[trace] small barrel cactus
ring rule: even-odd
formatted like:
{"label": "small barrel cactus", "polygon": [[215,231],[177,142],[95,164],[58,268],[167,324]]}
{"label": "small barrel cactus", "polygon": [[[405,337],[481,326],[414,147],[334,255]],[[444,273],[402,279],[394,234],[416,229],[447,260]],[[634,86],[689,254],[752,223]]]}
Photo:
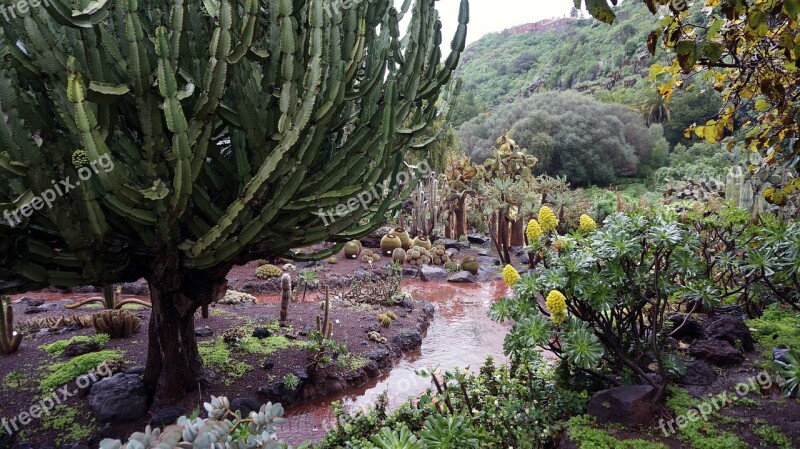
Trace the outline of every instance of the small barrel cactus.
{"label": "small barrel cactus", "polygon": [[407,251],[413,246],[411,237],[405,229],[401,227],[397,227],[391,232],[401,240],[402,244],[402,248]]}
{"label": "small barrel cactus", "polygon": [[267,279],[280,277],[283,273],[283,270],[275,265],[268,264],[257,267],[256,269],[256,277],[260,279]]}
{"label": "small barrel cactus", "polygon": [[381,239],[380,244],[380,248],[383,253],[387,255],[391,255],[394,250],[402,247],[402,242],[400,238],[393,234],[387,234]]}
{"label": "small barrel cactus", "polygon": [[449,272],[457,272],[461,270],[461,267],[459,263],[454,260],[448,260],[444,265],[445,269]]}
{"label": "small barrel cactus", "polygon": [[389,327],[392,323],[394,320],[387,314],[383,313],[377,315],[377,318],[382,327]]}
{"label": "small barrel cactus", "polygon": [[396,248],[392,253],[392,260],[394,263],[401,264],[401,265],[405,262],[407,254],[405,250],[402,248]]}
{"label": "small barrel cactus", "polygon": [[447,263],[450,259],[450,257],[446,250],[444,246],[436,246],[430,250],[432,261],[434,265],[443,265]]}
{"label": "small barrel cactus", "polygon": [[87,153],[83,150],[76,150],[72,155],[72,162],[73,166],[77,169],[88,166],[90,163]]}
{"label": "small barrel cactus", "polygon": [[380,254],[376,253],[373,251],[369,249],[365,249],[361,254],[361,258],[362,262],[370,263],[374,263],[379,261],[381,257]]}
{"label": "small barrel cactus", "polygon": [[425,248],[425,249],[429,250],[433,247],[430,241],[427,237],[423,236],[417,236],[412,242],[412,247],[416,247],[416,246]]}
{"label": "small barrel cactus", "polygon": [[462,260],[461,265],[462,269],[471,273],[477,276],[480,265],[477,259],[473,256],[467,256]]}
{"label": "small barrel cactus", "polygon": [[413,266],[429,265],[432,261],[431,253],[424,247],[414,246],[407,252],[406,257],[406,263],[407,263]]}
{"label": "small barrel cactus", "polygon": [[359,240],[353,240],[346,243],[344,247],[344,254],[346,258],[351,259],[356,259],[361,253],[363,249]]}
{"label": "small barrel cactus", "polygon": [[328,264],[334,265],[338,263],[338,258],[334,257],[336,256],[331,256],[326,260]]}
{"label": "small barrel cactus", "polygon": [[384,337],[382,337],[380,333],[376,331],[372,331],[367,334],[368,339],[377,343],[386,343],[387,339]]}

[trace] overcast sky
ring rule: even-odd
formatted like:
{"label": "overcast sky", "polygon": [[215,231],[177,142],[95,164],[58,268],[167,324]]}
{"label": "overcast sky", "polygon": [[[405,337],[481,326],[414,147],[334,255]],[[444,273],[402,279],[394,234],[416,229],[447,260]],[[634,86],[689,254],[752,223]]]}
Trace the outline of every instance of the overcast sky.
{"label": "overcast sky", "polygon": [[[500,31],[514,26],[551,18],[568,16],[571,9],[574,5],[574,0],[470,0],[470,21],[468,26],[467,43],[474,42],[487,33]],[[436,6],[443,24],[443,51],[449,51],[449,44],[455,31],[458,21],[458,12],[460,0],[437,0]]]}

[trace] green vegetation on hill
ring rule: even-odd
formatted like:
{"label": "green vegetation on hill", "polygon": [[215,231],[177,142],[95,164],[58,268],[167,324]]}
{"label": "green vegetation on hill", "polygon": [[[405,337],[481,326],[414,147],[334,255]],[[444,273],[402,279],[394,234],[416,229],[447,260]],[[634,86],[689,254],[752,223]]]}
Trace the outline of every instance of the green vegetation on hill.
{"label": "green vegetation on hill", "polygon": [[[485,105],[491,109],[496,105],[529,95],[538,90],[561,90],[574,89],[591,92],[597,89],[609,89],[618,86],[632,85],[647,75],[653,59],[648,53],[645,44],[648,33],[656,26],[657,20],[641,2],[626,2],[618,8],[618,19],[611,27],[592,19],[578,19],[546,31],[515,34],[510,30],[484,36],[466,49],[457,73],[463,79],[465,95],[472,93],[458,108],[476,110],[475,104]],[[460,120],[468,118],[461,115]]]}

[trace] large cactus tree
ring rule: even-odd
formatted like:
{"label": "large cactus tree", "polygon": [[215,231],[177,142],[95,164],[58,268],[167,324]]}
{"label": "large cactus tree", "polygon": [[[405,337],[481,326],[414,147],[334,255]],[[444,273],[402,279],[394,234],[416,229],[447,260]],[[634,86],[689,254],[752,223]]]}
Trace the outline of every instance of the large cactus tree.
{"label": "large cactus tree", "polygon": [[[21,223],[0,222],[0,293],[14,293],[45,286],[106,285],[145,277],[150,287],[153,312],[149,327],[149,351],[145,377],[160,403],[175,403],[204,377],[194,335],[194,313],[226,291],[226,274],[233,265],[257,258],[285,255],[301,257],[326,256],[292,254],[293,249],[324,240],[342,242],[369,232],[381,224],[411,186],[397,198],[376,201],[328,223],[314,212],[342,203],[386,179],[395,180],[407,150],[424,150],[432,143],[430,125],[443,114],[456,87],[446,87],[465,45],[467,2],[462,0],[458,30],[446,59],[440,54],[441,25],[432,0],[407,1],[397,10],[392,0],[367,0],[345,4],[323,0],[52,0],[0,24],[0,170],[6,179],[0,186],[0,214],[22,210]],[[100,170],[77,186],[78,168],[88,160],[113,162],[113,171]],[[32,199],[45,196],[61,179],[77,185],[44,207]],[[409,14],[408,27],[402,34],[398,24]]]}

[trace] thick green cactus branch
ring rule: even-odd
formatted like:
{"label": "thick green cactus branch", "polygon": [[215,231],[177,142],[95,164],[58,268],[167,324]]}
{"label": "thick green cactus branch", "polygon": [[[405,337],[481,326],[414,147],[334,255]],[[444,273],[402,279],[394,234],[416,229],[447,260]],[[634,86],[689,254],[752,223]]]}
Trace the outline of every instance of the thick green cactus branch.
{"label": "thick green cactus branch", "polygon": [[[448,113],[457,85],[447,85],[463,50],[468,19],[467,0],[462,0],[458,28],[448,57],[441,55],[441,23],[432,1],[408,0],[397,10],[393,0],[356,1],[348,8],[326,5],[326,0],[50,0],[46,5],[0,25],[0,168],[7,181],[0,185],[0,292],[17,292],[48,285],[113,284],[145,277],[150,284],[153,308],[147,381],[160,392],[176,390],[176,381],[193,387],[201,367],[189,328],[193,311],[224,293],[225,274],[235,263],[273,256],[321,257],[326,254],[296,255],[292,249],[323,241],[344,242],[378,228],[417,184],[398,185],[396,177],[408,150],[427,148],[440,135],[431,127]],[[387,180],[393,195],[375,198],[328,224],[317,213],[320,207],[338,205]],[[188,347],[173,347],[176,339]]]}

